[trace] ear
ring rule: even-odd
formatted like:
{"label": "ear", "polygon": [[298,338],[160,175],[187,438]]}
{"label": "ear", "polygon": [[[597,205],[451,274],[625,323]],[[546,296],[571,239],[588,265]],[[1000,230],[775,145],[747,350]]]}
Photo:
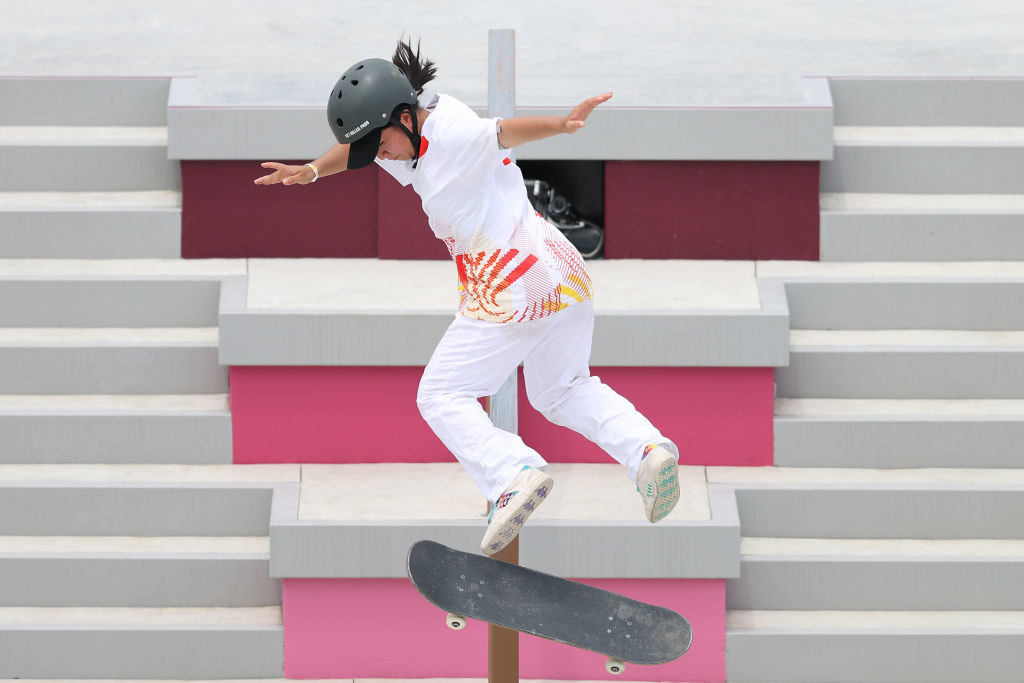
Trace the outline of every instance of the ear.
{"label": "ear", "polygon": [[403,125],[407,128],[411,129],[412,119],[408,111],[404,111],[400,116],[400,120]]}

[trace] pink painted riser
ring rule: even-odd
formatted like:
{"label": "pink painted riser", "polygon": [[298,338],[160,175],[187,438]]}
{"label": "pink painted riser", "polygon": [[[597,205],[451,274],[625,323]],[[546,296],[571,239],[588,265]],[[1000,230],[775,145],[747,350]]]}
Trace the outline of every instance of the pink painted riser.
{"label": "pink painted riser", "polygon": [[[453,458],[420,418],[414,399],[422,368],[418,367],[232,367],[230,372],[235,464],[288,463],[451,462]],[[605,367],[592,372],[629,400],[667,436],[680,446],[682,464],[698,465],[764,466],[773,464],[773,370],[769,368],[655,368]],[[520,435],[550,462],[612,462],[607,453],[571,431],[551,424],[529,406],[520,380]]]}
{"label": "pink painted riser", "polygon": [[[454,632],[444,625],[444,613],[424,600],[406,579],[287,579],[283,580],[285,659],[285,677],[294,679],[347,678],[479,678],[487,676],[487,625],[471,621],[465,630]],[[604,657],[524,634],[520,639],[520,677],[538,679],[589,680],[725,681],[725,580],[603,579],[583,582],[681,612],[690,622],[695,635],[690,651],[677,661],[657,666],[628,666],[624,675],[612,676],[604,671]]]}

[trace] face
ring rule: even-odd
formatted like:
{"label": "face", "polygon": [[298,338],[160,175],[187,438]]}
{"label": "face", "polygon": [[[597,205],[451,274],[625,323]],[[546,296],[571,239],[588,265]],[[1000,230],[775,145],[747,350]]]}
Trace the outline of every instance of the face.
{"label": "face", "polygon": [[[392,125],[382,130],[380,144],[377,157],[383,159],[407,161],[413,159],[413,147],[408,135],[396,126]],[[411,128],[411,118],[405,112],[401,117],[401,121],[407,128]]]}

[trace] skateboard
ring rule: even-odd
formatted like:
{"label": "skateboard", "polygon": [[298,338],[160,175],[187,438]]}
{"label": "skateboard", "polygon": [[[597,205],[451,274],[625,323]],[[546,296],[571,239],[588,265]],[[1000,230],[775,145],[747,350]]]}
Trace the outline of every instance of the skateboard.
{"label": "skateboard", "polygon": [[573,581],[475,554],[454,550],[436,542],[424,540],[414,543],[407,556],[407,571],[412,584],[428,601],[447,613],[446,622],[451,629],[460,630],[470,618],[552,640],[607,656],[606,671],[621,674],[627,663],[653,665],[671,661],[685,654],[692,642],[692,630],[686,619],[674,611]]}

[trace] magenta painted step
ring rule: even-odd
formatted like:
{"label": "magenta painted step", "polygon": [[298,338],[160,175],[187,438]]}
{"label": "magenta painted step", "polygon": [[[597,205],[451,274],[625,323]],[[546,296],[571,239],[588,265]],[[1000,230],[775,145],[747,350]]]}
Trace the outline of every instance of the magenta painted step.
{"label": "magenta painted step", "polygon": [[[487,677],[487,625],[472,620],[463,631],[453,631],[445,625],[445,613],[425,601],[406,579],[283,579],[285,659],[284,675],[291,679],[342,678],[476,678]],[[677,661],[657,666],[628,666],[620,677],[605,673],[605,657],[528,635],[520,636],[520,677],[526,679],[702,681],[725,681],[725,581],[687,579],[601,579],[582,582],[681,612],[690,622],[695,636],[690,651]]]}
{"label": "magenta painted step", "polygon": [[[230,378],[235,464],[290,463],[448,462],[453,458],[420,417],[415,398],[422,367],[247,367],[231,367]],[[682,465],[768,466],[773,458],[773,372],[772,368],[687,368],[609,367],[592,369],[602,380],[628,399],[680,448]],[[611,462],[610,457],[595,445],[570,430],[553,425],[529,406],[520,376],[519,416],[521,437],[552,463]]]}

